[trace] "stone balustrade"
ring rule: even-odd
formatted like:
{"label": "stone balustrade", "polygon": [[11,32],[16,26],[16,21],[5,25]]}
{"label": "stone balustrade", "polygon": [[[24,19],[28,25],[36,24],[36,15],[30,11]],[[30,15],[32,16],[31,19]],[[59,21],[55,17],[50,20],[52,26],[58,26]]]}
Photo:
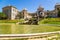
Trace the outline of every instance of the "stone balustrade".
{"label": "stone balustrade", "polygon": [[0,34],[0,40],[6,40],[10,39],[8,40],[12,39],[10,40],[17,39],[23,40],[21,39],[26,40],[51,40],[51,39],[55,40],[59,40],[60,35],[59,37],[60,33],[60,31],[55,31],[57,32],[50,32],[42,33],[38,33],[26,34]]}

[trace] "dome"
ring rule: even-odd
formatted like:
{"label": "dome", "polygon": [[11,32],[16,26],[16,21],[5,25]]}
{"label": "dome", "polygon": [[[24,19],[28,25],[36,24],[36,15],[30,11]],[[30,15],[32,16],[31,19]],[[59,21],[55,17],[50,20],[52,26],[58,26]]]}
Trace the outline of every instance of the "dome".
{"label": "dome", "polygon": [[27,10],[25,7],[23,10]]}
{"label": "dome", "polygon": [[39,8],[43,8],[43,6],[39,5],[38,9]]}
{"label": "dome", "polygon": [[40,5],[37,10],[44,10],[44,8]]}

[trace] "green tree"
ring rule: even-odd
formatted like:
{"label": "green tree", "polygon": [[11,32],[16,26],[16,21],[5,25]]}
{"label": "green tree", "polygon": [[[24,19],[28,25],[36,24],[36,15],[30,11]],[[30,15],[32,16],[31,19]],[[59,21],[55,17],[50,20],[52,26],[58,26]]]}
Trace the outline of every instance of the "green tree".
{"label": "green tree", "polygon": [[58,10],[58,17],[60,17],[60,10]]}
{"label": "green tree", "polygon": [[0,20],[5,19],[7,19],[7,17],[4,13],[0,12]]}

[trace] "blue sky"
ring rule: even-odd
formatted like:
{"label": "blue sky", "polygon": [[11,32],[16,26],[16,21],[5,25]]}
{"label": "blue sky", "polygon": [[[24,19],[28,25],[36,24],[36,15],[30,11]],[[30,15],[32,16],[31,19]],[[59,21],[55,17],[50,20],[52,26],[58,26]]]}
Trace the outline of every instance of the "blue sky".
{"label": "blue sky", "polygon": [[53,10],[55,5],[55,4],[60,2],[60,0],[0,0],[0,11],[2,11],[2,8],[8,5],[12,5],[16,7],[17,9],[21,11],[23,8],[28,8],[26,9],[30,12],[35,12],[39,6],[39,5],[43,6],[45,10]]}

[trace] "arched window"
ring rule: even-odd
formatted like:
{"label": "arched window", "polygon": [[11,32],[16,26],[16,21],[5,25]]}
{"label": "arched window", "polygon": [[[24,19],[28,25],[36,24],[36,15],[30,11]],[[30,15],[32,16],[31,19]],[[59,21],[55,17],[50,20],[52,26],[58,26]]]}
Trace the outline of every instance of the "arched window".
{"label": "arched window", "polygon": [[59,10],[59,8],[56,9]]}
{"label": "arched window", "polygon": [[42,12],[39,14],[42,15]]}

